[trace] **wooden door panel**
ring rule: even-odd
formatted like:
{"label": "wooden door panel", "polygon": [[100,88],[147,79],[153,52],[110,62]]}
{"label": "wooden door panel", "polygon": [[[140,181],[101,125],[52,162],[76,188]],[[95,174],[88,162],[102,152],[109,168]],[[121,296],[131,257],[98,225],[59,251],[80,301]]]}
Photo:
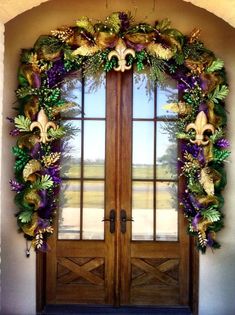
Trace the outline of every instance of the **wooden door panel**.
{"label": "wooden door panel", "polygon": [[80,304],[105,304],[105,295],[104,288],[102,291],[100,287],[99,287],[87,285],[82,285],[84,286],[71,284],[66,286],[58,286],[57,291],[57,297],[56,301],[53,302],[53,304],[75,304],[73,303]]}
{"label": "wooden door panel", "polygon": [[62,302],[65,301],[65,297],[71,299],[71,301],[78,303],[83,303],[87,301],[95,303],[104,303],[105,297],[104,292],[105,276],[104,271],[104,267],[105,263],[103,258],[75,258],[71,257],[69,258],[58,258],[57,288],[56,293],[58,302]]}
{"label": "wooden door panel", "polygon": [[[47,301],[49,304],[54,303],[64,303],[69,300],[72,303],[96,303],[103,304],[107,303],[109,296],[112,295],[113,290],[107,282],[108,274],[110,268],[108,268],[108,251],[104,243],[99,241],[94,245],[95,241],[76,242],[60,241],[63,243],[57,242],[57,256],[55,260],[55,265],[54,274],[51,273],[52,270],[48,270],[48,274],[50,271],[50,285],[48,288]],[[53,291],[49,292],[52,282],[53,284]],[[75,243],[79,243],[75,247]],[[67,246],[71,244],[73,246]]]}
{"label": "wooden door panel", "polygon": [[73,257],[75,253],[79,253],[79,257],[95,257],[98,252],[101,258],[105,256],[106,248],[103,241],[74,241],[60,240],[58,242],[56,251],[57,257]]}
{"label": "wooden door panel", "polygon": [[179,298],[179,294],[178,287],[159,287],[148,285],[150,286],[143,286],[136,288],[135,287],[132,291],[131,298],[131,304],[134,305],[167,305],[169,306],[178,305]]}
{"label": "wooden door panel", "polygon": [[132,264],[131,295],[131,304],[148,305],[165,304],[170,305],[174,305],[178,304],[179,298],[179,259],[146,259],[134,258],[131,260]]}
{"label": "wooden door panel", "polygon": [[174,257],[175,258],[179,258],[180,256],[180,246],[179,242],[170,243],[168,242],[141,242],[135,241],[131,243],[131,257],[136,258],[140,257],[145,258],[170,258]]}

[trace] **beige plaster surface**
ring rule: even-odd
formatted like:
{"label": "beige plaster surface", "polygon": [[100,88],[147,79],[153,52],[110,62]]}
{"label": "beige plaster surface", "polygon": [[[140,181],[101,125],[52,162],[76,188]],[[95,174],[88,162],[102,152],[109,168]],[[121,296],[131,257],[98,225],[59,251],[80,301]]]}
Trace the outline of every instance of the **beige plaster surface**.
{"label": "beige plaster surface", "polygon": [[[190,2],[194,5],[205,9],[223,19],[234,27],[235,27],[235,0],[181,0],[186,2]],[[44,2],[51,1],[53,0],[25,0],[21,1],[17,0],[0,0],[0,22],[4,24],[13,18],[22,13],[30,9],[39,5]],[[112,6],[112,0],[106,0],[107,6]],[[152,0],[152,6],[156,6],[158,0]],[[135,6],[136,0],[132,0],[133,6]],[[170,0],[173,2],[176,0]]]}
{"label": "beige plaster surface", "polygon": [[[234,57],[235,45],[234,41],[235,31],[229,24],[235,27],[235,0],[196,0],[192,1],[170,0],[86,0],[0,0],[0,120],[0,147],[5,149],[1,150],[0,164],[1,184],[0,184],[2,221],[1,225],[2,243],[2,314],[30,315],[35,313],[35,273],[35,255],[26,260],[23,249],[25,245],[22,237],[17,234],[14,213],[13,194],[9,191],[8,182],[12,175],[13,158],[7,148],[14,144],[14,140],[9,136],[9,127],[4,117],[13,115],[12,105],[15,99],[14,92],[17,86],[16,73],[19,57],[20,49],[24,47],[31,47],[38,36],[64,24],[72,25],[77,18],[83,15],[88,15],[94,18],[103,18],[112,11],[123,10],[132,10],[137,6],[136,20],[140,20],[146,17],[149,23],[158,18],[169,17],[175,27],[185,33],[189,33],[194,27],[202,28],[202,39],[208,48],[212,49],[219,57],[225,60],[231,92],[227,100],[227,109],[229,114],[228,133],[232,143],[232,152],[234,152],[235,144],[235,114],[233,105],[235,98],[235,61]],[[199,315],[233,315],[235,307],[234,293],[235,289],[235,232],[234,228],[235,214],[233,207],[235,200],[233,189],[235,182],[235,154],[231,154],[230,162],[227,166],[228,174],[228,185],[224,194],[226,202],[224,210],[226,214],[225,221],[226,228],[219,235],[219,239],[222,243],[222,248],[214,253],[210,252],[205,256],[200,256],[200,281],[199,304]],[[4,47],[4,23],[6,30]],[[223,19],[230,24],[225,23]]]}

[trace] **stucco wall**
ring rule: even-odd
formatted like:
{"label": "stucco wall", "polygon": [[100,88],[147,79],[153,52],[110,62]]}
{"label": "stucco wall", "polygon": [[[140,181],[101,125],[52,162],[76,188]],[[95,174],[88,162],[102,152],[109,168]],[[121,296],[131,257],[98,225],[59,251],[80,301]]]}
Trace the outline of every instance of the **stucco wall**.
{"label": "stucco wall", "polygon": [[[215,1],[201,0],[181,0],[186,2],[190,2],[194,5],[205,9],[217,16],[221,17],[223,19],[227,22],[234,27],[235,25],[235,9],[234,11],[235,4],[235,0],[222,0],[224,1],[219,0]],[[26,11],[43,3],[49,1],[53,0],[26,0],[22,1],[14,0],[7,0],[1,1],[0,8],[0,22],[6,23],[18,15]],[[106,0],[106,5],[112,5],[112,0]],[[154,6],[157,0],[152,0]],[[135,3],[135,0],[132,0],[134,7]]]}
{"label": "stucco wall", "polygon": [[[8,134],[10,128],[4,117],[13,115],[12,107],[15,100],[14,91],[17,86],[16,75],[20,49],[32,47],[38,36],[64,24],[72,25],[76,19],[84,15],[97,19],[102,19],[111,12],[119,10],[132,11],[137,7],[136,16],[136,21],[145,20],[149,22],[167,17],[171,19],[173,25],[184,33],[189,33],[195,27],[202,29],[202,41],[221,58],[225,60],[231,91],[227,101],[227,108],[229,112],[229,133],[232,143],[232,150],[235,146],[235,124],[231,123],[235,120],[235,115],[232,110],[233,100],[235,100],[235,62],[234,58],[235,44],[232,39],[235,35],[235,30],[218,18],[209,13],[190,4],[185,3],[180,0],[157,0],[154,7],[154,1],[126,0],[93,0],[81,2],[74,0],[57,0],[50,1],[19,16],[6,24],[4,86],[2,144],[3,149],[1,178],[2,192],[2,314],[30,315],[35,313],[35,257],[33,253],[30,259],[25,258],[24,252],[25,244],[22,235],[17,235],[14,214],[15,208],[13,202],[13,195],[9,190],[8,181],[12,176],[12,169],[13,159],[10,153],[9,146],[14,144],[13,140]],[[235,199],[232,189],[235,184],[235,170],[232,166],[235,157],[233,153],[227,166],[228,172],[228,185],[225,192],[226,203],[225,208],[226,217],[225,222],[226,228],[220,233],[218,238],[222,243],[222,248],[218,251],[200,257],[200,293],[199,315],[233,315],[235,311],[235,301],[234,297],[235,287],[235,230],[233,226],[235,222],[235,214],[233,207]],[[0,45],[0,59],[4,47]]]}

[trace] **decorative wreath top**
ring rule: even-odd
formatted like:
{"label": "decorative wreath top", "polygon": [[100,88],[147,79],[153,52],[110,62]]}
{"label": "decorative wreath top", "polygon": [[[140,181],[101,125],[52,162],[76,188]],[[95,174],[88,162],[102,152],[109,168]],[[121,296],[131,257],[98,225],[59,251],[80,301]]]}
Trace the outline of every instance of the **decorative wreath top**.
{"label": "decorative wreath top", "polygon": [[60,113],[71,108],[72,104],[61,97],[60,83],[69,73],[81,70],[84,76],[99,76],[100,72],[117,71],[126,71],[135,65],[138,72],[145,72],[150,82],[155,84],[167,75],[176,80],[181,97],[180,102],[168,104],[168,109],[178,113],[178,127],[176,135],[182,142],[182,157],[179,162],[182,175],[185,177],[186,189],[180,204],[188,221],[188,233],[196,237],[198,249],[205,253],[207,247],[217,248],[221,245],[215,240],[216,233],[223,227],[223,198],[221,193],[226,183],[224,168],[224,162],[229,156],[229,142],[224,137],[224,129],[226,125],[226,114],[224,106],[224,100],[228,93],[223,60],[218,59],[198,38],[200,30],[195,30],[187,36],[172,28],[168,19],[158,22],[154,26],[144,23],[134,24],[130,14],[123,12],[114,12],[103,22],[92,23],[87,17],[80,18],[73,27],[65,27],[52,31],[50,35],[40,36],[32,49],[23,50],[18,74],[19,86],[16,92],[19,103],[18,115],[10,121],[15,124],[10,134],[17,137],[17,144],[11,149],[16,159],[14,168],[15,178],[10,181],[12,190],[16,192],[15,201],[18,211],[16,215],[19,228],[36,250],[48,251],[47,237],[53,232],[53,217],[57,207],[60,181],[60,166],[61,148],[59,139],[63,138],[67,131],[65,127],[60,125]]}

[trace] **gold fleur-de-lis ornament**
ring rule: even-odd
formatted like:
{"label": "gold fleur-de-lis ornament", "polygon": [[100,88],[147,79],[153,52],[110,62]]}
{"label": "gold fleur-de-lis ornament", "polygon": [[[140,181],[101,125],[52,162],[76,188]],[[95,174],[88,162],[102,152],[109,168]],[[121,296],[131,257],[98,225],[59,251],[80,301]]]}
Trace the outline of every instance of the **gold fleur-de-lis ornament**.
{"label": "gold fleur-de-lis ornament", "polygon": [[48,133],[47,133],[49,128],[57,129],[57,125],[53,122],[48,120],[48,118],[46,114],[45,113],[44,109],[41,109],[38,114],[37,119],[37,121],[32,122],[30,126],[30,131],[33,131],[34,128],[38,128],[40,131],[40,137],[38,141],[44,143],[51,141],[52,140],[48,137]]}
{"label": "gold fleur-de-lis ornament", "polygon": [[215,130],[214,126],[212,124],[208,123],[207,122],[207,117],[203,110],[197,115],[195,122],[196,123],[191,123],[187,125],[186,130],[187,133],[190,129],[194,129],[196,131],[196,135],[195,140],[190,139],[190,142],[199,145],[207,145],[209,141],[210,140],[204,140],[204,133],[206,130],[210,130],[212,133],[213,134]]}
{"label": "gold fleur-de-lis ornament", "polygon": [[117,57],[118,61],[118,66],[114,68],[115,71],[119,71],[123,72],[126,70],[127,70],[131,69],[131,65],[128,66],[126,63],[126,56],[129,55],[133,55],[131,56],[135,57],[135,52],[133,49],[127,48],[125,43],[120,37],[115,48],[115,50],[112,50],[108,55],[108,60],[111,60],[112,57]]}

